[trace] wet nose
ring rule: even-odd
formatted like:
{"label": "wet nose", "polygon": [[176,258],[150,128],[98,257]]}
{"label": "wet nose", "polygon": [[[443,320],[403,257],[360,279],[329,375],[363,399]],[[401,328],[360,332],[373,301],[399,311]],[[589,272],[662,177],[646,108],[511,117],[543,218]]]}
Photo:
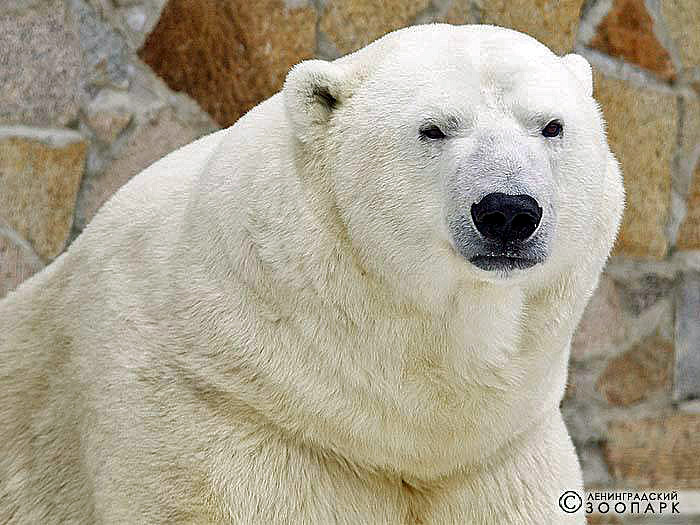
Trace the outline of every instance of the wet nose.
{"label": "wet nose", "polygon": [[521,242],[527,239],[533,234],[540,222],[542,215],[542,209],[534,198],[528,195],[510,195],[496,192],[488,194],[477,203],[473,204],[471,208],[472,218],[477,229],[486,239],[503,243],[512,242]]}

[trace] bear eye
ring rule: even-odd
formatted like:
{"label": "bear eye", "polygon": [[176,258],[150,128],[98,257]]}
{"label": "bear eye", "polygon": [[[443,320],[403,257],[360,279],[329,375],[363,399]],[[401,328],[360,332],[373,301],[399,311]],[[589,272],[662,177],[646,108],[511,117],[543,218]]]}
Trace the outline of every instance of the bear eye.
{"label": "bear eye", "polygon": [[420,135],[429,139],[436,140],[445,138],[446,136],[438,126],[432,124],[424,127],[420,129]]}
{"label": "bear eye", "polygon": [[563,127],[562,123],[558,120],[551,120],[542,130],[542,135],[546,137],[551,138],[561,135],[563,131]]}

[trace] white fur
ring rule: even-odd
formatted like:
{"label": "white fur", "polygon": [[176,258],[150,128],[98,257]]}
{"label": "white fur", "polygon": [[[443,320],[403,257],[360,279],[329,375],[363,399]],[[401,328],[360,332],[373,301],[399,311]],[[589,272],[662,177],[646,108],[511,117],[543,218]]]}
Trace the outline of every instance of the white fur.
{"label": "white fur", "polygon": [[[0,523],[209,523],[584,523],[583,514],[562,514],[556,501],[564,490],[581,490],[580,469],[558,408],[565,386],[570,339],[613,243],[624,202],[619,169],[606,143],[601,115],[589,92],[583,59],[561,59],[526,35],[495,27],[431,25],[400,30],[334,63],[311,61],[294,67],[282,92],[261,104],[232,126],[168,155],[123,187],[63,256],[0,303]],[[445,220],[451,209],[492,191],[517,192],[524,188],[542,199],[552,231],[547,261],[530,269],[495,275],[476,268],[456,253]],[[439,144],[418,140],[418,126],[426,119],[439,119],[453,134]],[[544,139],[538,129],[551,114],[565,120],[565,134],[559,142]]]}

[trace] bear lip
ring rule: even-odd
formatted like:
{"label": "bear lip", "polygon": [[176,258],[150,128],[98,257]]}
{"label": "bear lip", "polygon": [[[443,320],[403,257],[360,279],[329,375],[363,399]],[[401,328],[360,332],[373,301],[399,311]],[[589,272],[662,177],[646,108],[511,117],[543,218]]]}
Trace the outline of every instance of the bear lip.
{"label": "bear lip", "polygon": [[490,271],[509,271],[515,269],[528,269],[540,262],[542,260],[531,258],[517,257],[502,255],[478,255],[468,259],[472,264],[483,270]]}

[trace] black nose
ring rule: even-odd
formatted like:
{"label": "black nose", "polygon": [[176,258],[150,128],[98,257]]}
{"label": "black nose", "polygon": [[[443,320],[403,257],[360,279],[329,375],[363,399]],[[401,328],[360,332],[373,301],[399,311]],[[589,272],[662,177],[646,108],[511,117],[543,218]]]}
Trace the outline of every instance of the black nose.
{"label": "black nose", "polygon": [[534,233],[542,217],[542,210],[535,199],[527,195],[509,195],[502,193],[491,193],[483,197],[479,202],[472,205],[471,212],[474,223],[478,231],[487,239],[505,243],[515,241],[524,241]]}

